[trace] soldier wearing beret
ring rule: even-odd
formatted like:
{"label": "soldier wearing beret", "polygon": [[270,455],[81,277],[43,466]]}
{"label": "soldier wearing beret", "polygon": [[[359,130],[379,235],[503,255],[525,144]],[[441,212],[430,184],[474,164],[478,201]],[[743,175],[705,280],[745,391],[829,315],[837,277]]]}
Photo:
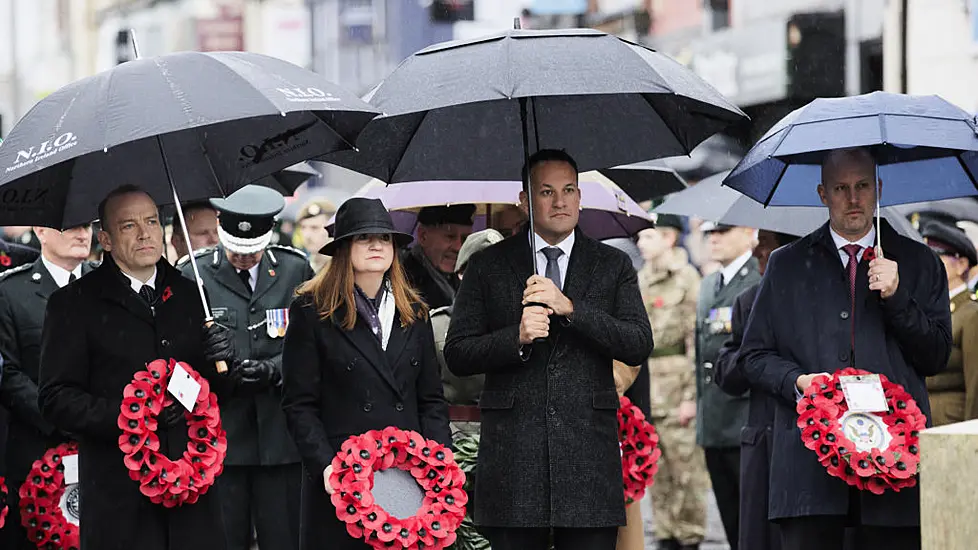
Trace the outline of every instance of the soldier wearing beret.
{"label": "soldier wearing beret", "polygon": [[448,206],[436,206],[422,208],[418,216],[417,243],[411,247],[402,261],[409,280],[425,302],[432,310],[452,304],[460,281],[454,270],[461,246],[472,230],[475,205],[469,204]]}
{"label": "soldier wearing beret", "polygon": [[[227,432],[228,448],[224,472],[218,481],[228,550],[246,550],[250,547],[253,520],[261,550],[293,550],[298,548],[301,471],[299,455],[287,431],[281,405],[281,353],[288,321],[287,309],[297,287],[314,274],[303,252],[291,248],[270,244],[275,217],[285,206],[283,197],[273,189],[252,185],[243,188],[225,199],[212,199],[211,204],[218,212],[220,245],[195,253],[201,277],[208,291],[215,320],[232,330],[235,338],[235,367],[230,375],[236,385],[232,397],[221,403],[223,426]],[[178,266],[187,277],[193,277],[191,264],[184,259]]]}
{"label": "soldier wearing beret", "polygon": [[334,204],[327,199],[317,198],[309,201],[302,207],[296,219],[297,227],[301,242],[301,246],[306,252],[310,259],[313,269],[317,273],[329,263],[329,257],[319,253],[319,250],[331,240],[326,228],[330,218],[334,215],[336,208]]}
{"label": "soldier wearing beret", "polygon": [[978,264],[978,253],[964,232],[955,226],[938,221],[928,221],[921,227],[921,233],[927,244],[940,258],[944,264],[949,287],[952,328],[952,347],[947,369],[939,374],[927,378],[926,383],[932,411],[933,426],[938,426],[978,418],[978,304],[973,293],[968,290],[967,275],[970,269]]}

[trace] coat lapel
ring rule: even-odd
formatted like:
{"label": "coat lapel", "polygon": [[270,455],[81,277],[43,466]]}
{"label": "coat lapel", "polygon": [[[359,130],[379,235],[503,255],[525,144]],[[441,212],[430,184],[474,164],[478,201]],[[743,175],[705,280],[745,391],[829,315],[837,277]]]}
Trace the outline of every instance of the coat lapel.
{"label": "coat lapel", "polygon": [[89,276],[104,278],[100,286],[102,299],[116,304],[141,320],[150,324],[154,324],[154,315],[148,304],[128,286],[128,281],[111,259],[111,256],[107,255],[102,265]]}
{"label": "coat lapel", "polygon": [[714,297],[714,301],[728,298],[730,293],[736,294],[730,298],[735,298],[743,289],[743,280],[753,271],[757,271],[757,262],[756,258],[751,257],[737,272],[731,280],[726,283]]}
{"label": "coat lapel", "polygon": [[527,279],[535,272],[535,255],[531,255],[528,231],[524,230],[511,240],[508,245],[512,249],[506,255],[512,269],[520,284],[521,294],[524,287],[525,289]]}
{"label": "coat lapel", "polygon": [[564,278],[564,294],[573,302],[583,298],[590,283],[592,274],[597,265],[593,260],[595,242],[585,235],[580,230],[576,230],[575,241],[568,264],[567,273]]}
{"label": "coat lapel", "polygon": [[[249,302],[252,297],[252,293],[248,292],[243,281],[238,277],[236,269],[227,260],[225,256],[223,247],[219,247],[219,252],[215,260],[218,264],[214,274],[214,277],[217,282]],[[262,284],[262,278],[259,272],[259,279],[257,284]]]}
{"label": "coat lapel", "polygon": [[37,283],[36,294],[45,300],[49,298],[51,294],[59,288],[57,284],[39,257],[33,264],[31,279]]}
{"label": "coat lapel", "polygon": [[392,325],[391,333],[388,340],[387,348],[385,351],[385,355],[391,370],[393,370],[393,365],[396,365],[405,347],[407,340],[407,333],[413,327],[402,327],[400,319],[399,313],[395,311],[394,321]]}
{"label": "coat lapel", "polygon": [[[403,397],[401,389],[394,376],[393,370],[384,351],[379,342],[365,322],[358,317],[353,330],[347,331],[334,322],[334,325],[375,369],[378,373],[398,395]],[[342,319],[345,315],[345,311],[341,309],[334,313],[336,319]],[[394,332],[402,331],[395,319],[396,330],[392,331],[392,337]],[[388,346],[390,350],[390,341]]]}
{"label": "coat lapel", "polygon": [[[256,287],[251,297],[252,301],[257,301],[263,295],[269,291],[277,283],[279,278],[267,254],[264,254],[260,262],[257,277]],[[239,286],[243,288],[243,284]]]}

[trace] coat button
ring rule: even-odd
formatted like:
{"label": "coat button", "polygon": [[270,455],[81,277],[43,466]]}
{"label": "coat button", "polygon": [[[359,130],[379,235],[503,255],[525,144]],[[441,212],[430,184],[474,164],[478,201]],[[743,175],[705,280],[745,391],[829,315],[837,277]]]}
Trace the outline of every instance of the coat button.
{"label": "coat button", "polygon": [[551,406],[550,408],[549,406],[548,412],[551,416],[556,415],[556,411],[555,407]]}
{"label": "coat button", "polygon": [[413,367],[415,367],[419,366],[419,362],[416,358],[412,358],[410,362]]}
{"label": "coat button", "polygon": [[364,412],[370,412],[372,409],[372,404],[370,403],[365,403],[362,408]]}
{"label": "coat button", "polygon": [[850,355],[846,352],[840,352],[838,356],[840,362],[844,362],[848,361]]}
{"label": "coat button", "polygon": [[551,363],[549,366],[549,370],[553,373],[555,373],[557,370],[557,366],[555,363]]}
{"label": "coat button", "polygon": [[846,320],[848,319],[850,315],[848,311],[841,311],[839,315],[841,319]]}
{"label": "coat button", "polygon": [[356,360],[354,359],[347,364],[346,369],[348,371],[352,371],[354,366],[356,362]]}
{"label": "coat button", "polygon": [[160,342],[162,347],[168,347],[170,344],[169,340],[168,340],[164,338]]}
{"label": "coat button", "polygon": [[399,402],[395,404],[395,410],[398,412],[402,412],[404,409],[404,407],[402,403]]}
{"label": "coat button", "polygon": [[257,308],[253,307],[250,308],[250,313],[255,313],[257,312]]}
{"label": "coat button", "polygon": [[258,340],[258,334],[257,332],[253,332],[252,336],[253,338],[253,340]]}

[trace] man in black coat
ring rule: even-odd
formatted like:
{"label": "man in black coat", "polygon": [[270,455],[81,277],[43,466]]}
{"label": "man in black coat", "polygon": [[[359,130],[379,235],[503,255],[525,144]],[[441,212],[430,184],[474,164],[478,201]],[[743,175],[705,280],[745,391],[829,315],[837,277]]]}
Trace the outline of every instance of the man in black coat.
{"label": "man in black coat", "polygon": [[[750,385],[776,398],[772,439],[769,518],[779,521],[783,548],[831,550],[842,548],[846,525],[853,525],[857,549],[920,549],[919,487],[877,495],[859,491],[825,472],[814,453],[803,446],[797,424],[796,399],[819,373],[830,373],[850,366],[884,375],[907,390],[929,418],[930,410],[924,378],[945,369],[951,346],[951,326],[947,283],[942,262],[924,245],[899,235],[884,221],[878,229],[873,223],[876,184],[874,159],[865,149],[832,150],[823,161],[819,195],[829,210],[829,222],[811,234],[773,253],[756,299],[740,351],[742,367]],[[862,257],[866,249],[873,246],[879,230],[883,254],[868,262]]]}
{"label": "man in black coat", "polygon": [[[237,369],[233,394],[221,403],[223,427],[227,431],[228,449],[224,471],[217,483],[222,503],[228,550],[247,550],[251,544],[253,523],[262,550],[297,550],[299,542],[299,508],[301,477],[300,457],[288,432],[281,404],[281,355],[287,323],[287,309],[298,286],[313,276],[312,269],[304,254],[297,250],[270,244],[275,216],[286,206],[283,197],[276,190],[250,184],[225,199],[212,199],[211,204],[219,213],[219,246],[195,252],[201,277],[208,292],[215,320],[234,332]],[[188,257],[177,266],[189,279],[195,277]]]}
{"label": "man in black coat", "polygon": [[[79,441],[79,483],[84,499],[81,509],[81,548],[104,550],[208,550],[225,547],[220,504],[212,491],[200,497],[197,503],[168,509],[140,493],[139,483],[130,479],[118,441],[121,432],[118,423],[124,388],[150,361],[173,358],[185,362],[210,380],[213,391],[226,396],[223,377],[216,372],[215,361],[233,359],[232,333],[217,323],[205,330],[198,288],[163,259],[163,233],[157,208],[149,195],[130,185],[111,192],[98,208],[102,227],[98,239],[107,253],[99,269],[50,295],[42,335],[38,400],[42,418],[60,431],[70,433]],[[176,402],[160,412],[157,432],[161,452],[175,459],[185,451],[189,436],[183,406]]]}
{"label": "man in black coat", "polygon": [[635,366],[645,361],[652,351],[652,335],[631,262],[623,252],[592,240],[576,229],[580,202],[577,166],[564,151],[542,150],[529,159],[520,200],[527,201],[527,189],[532,190],[536,250],[531,255],[529,231],[517,234],[471,257],[456,302],[444,354],[449,367],[456,375],[486,374],[485,387],[481,397],[481,443],[475,482],[479,489],[474,515],[476,524],[484,527],[494,550],[546,550],[551,529],[556,550],[581,549],[614,550],[618,527],[626,522],[617,431],[618,398],[613,379],[613,359]]}
{"label": "man in black coat", "polygon": [[28,474],[34,461],[40,459],[46,451],[68,440],[68,436],[60,432],[42,418],[38,406],[38,378],[42,329],[46,304],[52,293],[91,271],[95,267],[86,260],[90,254],[92,227],[87,224],[63,231],[49,228],[33,228],[41,244],[41,257],[33,262],[4,272],[0,277],[0,355],[4,360],[4,377],[0,385],[0,402],[11,411],[8,440],[4,450],[9,497],[8,504],[13,518],[0,533],[3,548],[10,550],[34,550],[37,546],[27,539],[27,534],[21,525],[18,491]]}
{"label": "man in black coat", "polygon": [[455,271],[458,254],[464,241],[472,233],[473,217],[476,206],[468,203],[448,206],[435,206],[422,208],[418,215],[417,242],[401,256],[405,272],[409,280],[425,302],[432,310],[452,305],[461,280]]}
{"label": "man in black coat", "polygon": [[[779,550],[781,546],[777,526],[768,520],[768,482],[770,463],[770,432],[774,417],[775,400],[762,391],[749,393],[748,419],[741,432],[740,459],[740,479],[738,547],[747,550]],[[714,368],[713,381],[725,392],[733,396],[742,396],[751,389],[737,360],[739,350],[753,303],[760,285],[759,281],[742,292],[735,299],[732,309],[732,333],[719,352]],[[794,241],[796,237],[760,229],[752,255],[757,259],[759,274],[763,276],[769,256],[775,249]]]}

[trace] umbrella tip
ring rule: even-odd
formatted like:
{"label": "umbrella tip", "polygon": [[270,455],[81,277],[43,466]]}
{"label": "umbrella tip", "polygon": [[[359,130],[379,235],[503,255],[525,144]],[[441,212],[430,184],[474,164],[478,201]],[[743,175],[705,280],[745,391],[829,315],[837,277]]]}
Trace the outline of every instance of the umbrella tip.
{"label": "umbrella tip", "polygon": [[514,27],[513,25],[514,30],[520,30],[521,28],[521,21],[519,17],[515,17],[514,20]]}

